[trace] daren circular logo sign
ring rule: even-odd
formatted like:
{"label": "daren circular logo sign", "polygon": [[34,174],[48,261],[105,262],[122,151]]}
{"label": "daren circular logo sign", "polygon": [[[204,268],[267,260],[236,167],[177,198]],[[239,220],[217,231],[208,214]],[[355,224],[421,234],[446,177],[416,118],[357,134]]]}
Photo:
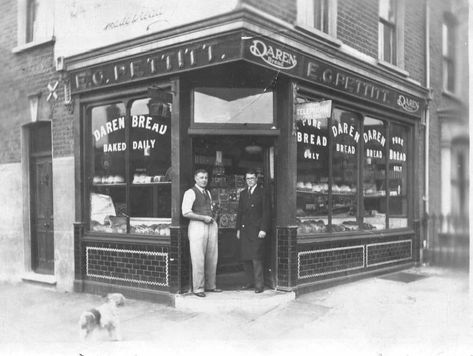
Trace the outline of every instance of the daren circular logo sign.
{"label": "daren circular logo sign", "polygon": [[252,44],[249,49],[250,49],[251,54],[262,59],[264,61],[270,65],[279,69],[290,69],[294,68],[297,64],[297,60],[296,55],[290,53],[278,48],[268,45],[264,42],[260,40],[253,40]]}

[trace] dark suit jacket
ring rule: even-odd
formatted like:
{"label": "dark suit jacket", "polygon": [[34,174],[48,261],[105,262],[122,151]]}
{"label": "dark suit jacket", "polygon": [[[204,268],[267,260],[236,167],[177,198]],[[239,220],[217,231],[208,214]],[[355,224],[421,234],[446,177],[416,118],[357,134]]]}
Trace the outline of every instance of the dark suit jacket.
{"label": "dark suit jacket", "polygon": [[240,193],[238,211],[236,221],[236,229],[240,229],[241,255],[241,260],[247,260],[258,259],[262,260],[264,256],[264,244],[265,239],[258,238],[258,234],[261,230],[268,233],[270,220],[270,206],[268,197],[264,189],[261,185],[257,185],[253,192],[250,196],[247,188]]}

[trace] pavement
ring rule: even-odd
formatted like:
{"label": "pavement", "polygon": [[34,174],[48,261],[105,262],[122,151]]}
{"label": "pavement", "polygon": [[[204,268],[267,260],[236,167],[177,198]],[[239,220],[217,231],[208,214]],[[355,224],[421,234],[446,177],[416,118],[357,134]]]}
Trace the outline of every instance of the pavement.
{"label": "pavement", "polygon": [[[306,294],[293,299],[274,291],[267,291],[257,296],[250,291],[232,292],[227,291],[200,299],[192,295],[180,296],[189,301],[176,308],[148,302],[129,299],[119,310],[123,337],[123,341],[111,341],[105,333],[98,332],[86,341],[79,340],[78,319],[81,312],[102,303],[103,297],[81,293],[64,293],[53,289],[27,283],[11,284],[0,284],[0,355],[67,355],[84,356],[131,355],[281,355],[285,354],[330,355],[416,356],[420,355],[473,356],[473,334],[472,311],[473,305],[470,301],[467,273],[427,266],[407,270],[405,276],[416,277],[408,280],[395,273],[361,280]],[[278,298],[279,303],[271,303]]]}

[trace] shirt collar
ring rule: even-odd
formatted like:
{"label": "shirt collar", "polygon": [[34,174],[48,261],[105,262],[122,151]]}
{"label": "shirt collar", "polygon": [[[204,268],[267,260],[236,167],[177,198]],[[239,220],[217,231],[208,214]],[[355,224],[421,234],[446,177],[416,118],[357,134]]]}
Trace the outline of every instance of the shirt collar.
{"label": "shirt collar", "polygon": [[206,189],[207,188],[202,188],[196,184],[195,183],[195,187],[202,193],[205,193]]}

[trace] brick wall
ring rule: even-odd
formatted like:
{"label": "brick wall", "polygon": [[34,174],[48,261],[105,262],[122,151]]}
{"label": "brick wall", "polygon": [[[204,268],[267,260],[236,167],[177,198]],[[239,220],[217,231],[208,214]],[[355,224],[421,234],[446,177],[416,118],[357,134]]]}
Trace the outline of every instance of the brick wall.
{"label": "brick wall", "polygon": [[378,0],[338,0],[338,7],[337,34],[338,39],[350,46],[367,55],[377,58],[378,46]]}
{"label": "brick wall", "polygon": [[150,246],[144,245],[140,246],[118,243],[87,242],[83,246],[82,254],[83,278],[87,280],[95,281],[115,285],[145,288],[146,289],[162,289],[167,290],[169,286],[169,271],[168,267],[169,259],[168,247]]}
{"label": "brick wall", "polygon": [[47,87],[48,82],[60,79],[59,74],[55,71],[52,42],[47,44],[22,51],[14,54],[11,50],[17,46],[17,1],[12,0],[0,1],[0,22],[2,26],[0,33],[0,86],[2,93],[0,100],[0,132],[3,138],[0,142],[0,163],[12,163],[21,161],[21,153],[20,126],[31,121],[28,95],[40,93],[38,120],[53,120],[53,139],[61,138],[58,142],[54,142],[53,151],[55,156],[72,155],[72,117],[65,109],[62,99],[62,81],[58,86],[57,92],[59,96],[57,100],[47,101],[49,91]]}
{"label": "brick wall", "polygon": [[282,19],[290,23],[294,23],[296,20],[296,0],[242,0],[242,4],[243,3],[250,5],[262,11]]}
{"label": "brick wall", "polygon": [[405,70],[409,72],[410,77],[424,85],[425,85],[425,5],[425,1],[406,1],[405,10],[405,27],[404,38],[405,42],[404,46],[405,54]]}
{"label": "brick wall", "polygon": [[398,265],[415,261],[415,247],[413,244],[413,236],[397,237],[399,238],[381,239],[368,239],[364,238],[356,239],[327,241],[308,243],[299,243],[297,247],[297,265],[295,266],[299,283],[307,283],[343,276],[354,275],[358,273],[369,271],[382,267],[394,267]]}

